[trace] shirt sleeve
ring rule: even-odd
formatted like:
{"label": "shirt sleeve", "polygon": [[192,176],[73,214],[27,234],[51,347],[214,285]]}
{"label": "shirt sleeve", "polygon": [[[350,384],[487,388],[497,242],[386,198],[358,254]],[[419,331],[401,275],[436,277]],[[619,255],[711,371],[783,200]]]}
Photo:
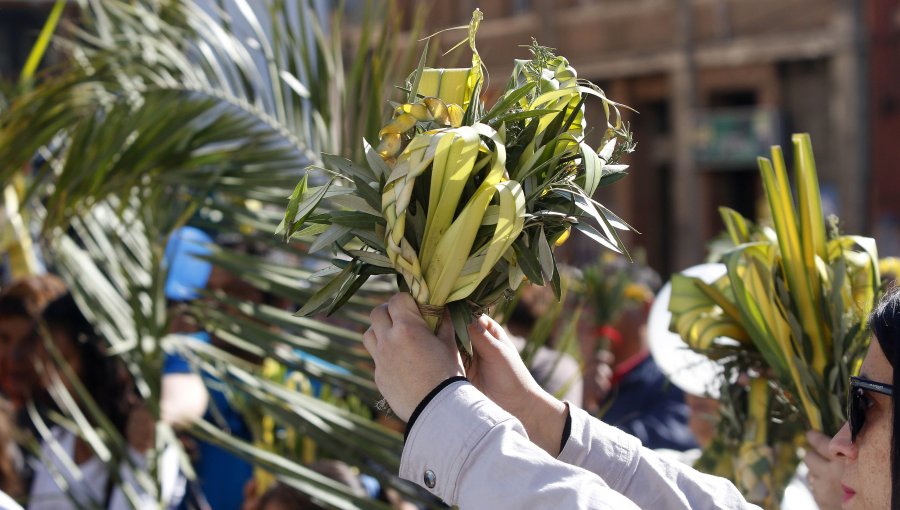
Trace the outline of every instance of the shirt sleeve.
{"label": "shirt sleeve", "polygon": [[754,509],[759,507],[747,503],[731,482],[723,478],[701,473],[681,463],[665,459],[654,452],[641,446],[639,440],[590,416],[587,412],[569,405],[572,424],[571,435],[557,459],[599,475],[613,490],[624,495],[641,508],[698,510],[709,509]]}
{"label": "shirt sleeve", "polygon": [[467,382],[457,381],[447,386],[426,405],[410,431],[401,459],[400,476],[421,486],[451,505],[458,505],[462,510],[486,508],[499,509],[544,509],[548,508],[585,509],[637,509],[634,503],[610,488],[599,476],[577,466],[558,461],[530,442],[522,425]]}

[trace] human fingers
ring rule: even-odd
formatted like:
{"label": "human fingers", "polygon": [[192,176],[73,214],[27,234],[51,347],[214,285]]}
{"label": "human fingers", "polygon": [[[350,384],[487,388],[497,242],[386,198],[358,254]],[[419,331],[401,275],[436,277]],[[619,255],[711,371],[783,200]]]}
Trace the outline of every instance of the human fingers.
{"label": "human fingers", "polygon": [[484,328],[482,320],[484,316],[483,315],[468,325],[468,332],[473,348],[476,352],[476,354],[484,354],[484,350],[492,347],[498,340],[494,337]]}
{"label": "human fingers", "polygon": [[391,297],[387,305],[388,311],[393,321],[403,321],[407,322],[411,325],[425,325],[425,321],[421,313],[415,300],[407,293],[398,293]]}
{"label": "human fingers", "polygon": [[376,336],[376,338],[386,334],[388,330],[393,327],[393,322],[389,313],[387,304],[383,304],[374,308],[370,314],[370,320],[371,324],[369,329],[373,331]]}
{"label": "human fingers", "polygon": [[363,344],[366,349],[373,358],[374,359],[375,354],[375,350],[377,342],[377,338],[375,333],[372,327],[369,327],[363,335]]}
{"label": "human fingers", "polygon": [[826,468],[829,463],[829,459],[812,450],[806,452],[804,459],[804,461],[809,468],[811,478],[815,473],[821,473]]}
{"label": "human fingers", "polygon": [[807,431],[806,436],[807,440],[812,447],[818,454],[827,459],[832,457],[829,451],[829,445],[831,438],[820,432],[816,431]]}
{"label": "human fingers", "polygon": [[487,315],[483,315],[479,318],[479,322],[484,329],[495,339],[500,343],[514,348],[516,348],[502,326],[490,317]]}

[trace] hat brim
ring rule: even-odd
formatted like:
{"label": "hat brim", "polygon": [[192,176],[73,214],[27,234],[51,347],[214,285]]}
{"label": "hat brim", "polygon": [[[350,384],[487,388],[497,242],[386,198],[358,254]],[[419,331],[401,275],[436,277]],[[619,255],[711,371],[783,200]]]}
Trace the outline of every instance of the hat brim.
{"label": "hat brim", "polygon": [[[672,383],[683,391],[692,395],[719,399],[723,374],[722,367],[705,356],[692,350],[679,335],[669,330],[671,315],[668,309],[671,296],[671,282],[667,282],[656,295],[648,317],[647,334],[651,354],[659,367]],[[726,268],[723,264],[709,263],[690,267],[680,273],[699,278],[708,283],[715,281],[726,273]]]}

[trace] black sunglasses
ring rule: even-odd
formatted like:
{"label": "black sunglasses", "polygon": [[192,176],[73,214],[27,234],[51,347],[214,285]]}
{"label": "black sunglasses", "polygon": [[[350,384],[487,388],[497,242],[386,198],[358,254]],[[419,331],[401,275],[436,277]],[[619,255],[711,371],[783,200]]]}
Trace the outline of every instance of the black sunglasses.
{"label": "black sunglasses", "polygon": [[866,394],[867,390],[893,397],[893,386],[874,381],[869,380],[854,376],[850,376],[850,389],[848,401],[848,412],[851,435],[851,442],[855,442],[857,436],[864,425],[867,411],[872,407],[874,401]]}

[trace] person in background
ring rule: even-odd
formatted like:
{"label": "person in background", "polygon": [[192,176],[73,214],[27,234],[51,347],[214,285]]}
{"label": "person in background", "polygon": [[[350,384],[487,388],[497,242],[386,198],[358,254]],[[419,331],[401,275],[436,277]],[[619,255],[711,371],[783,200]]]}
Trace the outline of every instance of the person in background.
{"label": "person in background", "polygon": [[[625,304],[614,324],[605,328],[612,367],[609,388],[602,400],[585,400],[585,409],[600,416],[602,420],[638,438],[646,448],[685,451],[698,447],[696,441],[688,425],[689,410],[682,390],[669,382],[650,353],[647,331],[647,323],[654,296],[662,283],[657,273],[646,266],[637,266],[623,259],[618,259],[610,264],[623,264],[618,270],[629,272],[629,284],[624,294]],[[588,365],[585,371],[588,386],[602,367],[598,364]],[[598,392],[588,390],[588,396],[599,396]]]}
{"label": "person in background", "polygon": [[[209,335],[193,325],[186,311],[186,305],[199,297],[198,291],[205,287],[211,272],[211,263],[198,258],[212,253],[209,247],[213,239],[200,229],[188,226],[174,231],[168,240],[164,254],[164,259],[168,272],[164,290],[168,306],[169,332],[189,335],[202,342],[209,343]],[[162,420],[178,429],[203,416],[209,403],[209,396],[201,376],[193,370],[187,360],[176,354],[169,354],[165,357],[161,387],[160,410]]]}
{"label": "person in background", "polygon": [[[571,355],[554,349],[545,345],[540,345],[529,362],[529,371],[542,387],[552,394],[556,395],[565,400],[580,405],[583,398],[583,384],[579,364]],[[546,314],[555,299],[553,292],[549,287],[533,285],[523,285],[519,298],[506,322],[506,327],[512,340],[521,354],[527,349],[527,340],[534,330],[540,318]]]}
{"label": "person in background", "polygon": [[[10,398],[11,395],[25,395],[25,389],[20,386],[26,382],[28,367],[24,360],[11,357],[19,343],[30,336],[34,331],[37,321],[47,304],[66,293],[66,287],[60,278],[51,274],[44,274],[15,280],[0,293],[0,393]],[[16,409],[22,406],[25,402],[12,400],[12,404]]]}
{"label": "person in background", "polygon": [[[29,368],[19,386],[24,393],[11,395],[17,401],[33,401],[40,414],[45,416],[57,406],[52,394],[60,389],[55,381],[60,381],[68,394],[77,395],[77,387],[82,386],[105,418],[126,442],[126,451],[112,451],[112,463],[97,456],[89,443],[69,430],[57,425],[50,426],[49,434],[41,433],[40,459],[32,459],[28,495],[28,508],[34,510],[64,510],[84,506],[118,510],[132,507],[122,488],[125,483],[135,490],[139,509],[175,508],[183,496],[184,480],[180,473],[178,451],[170,448],[160,453],[157,466],[162,492],[162,508],[154,496],[137,483],[138,475],[132,466],[142,471],[147,464],[146,454],[154,443],[154,420],[133,390],[133,385],[120,359],[106,354],[106,345],[80,311],[72,296],[67,294],[48,304],[41,315],[41,327],[16,345],[13,356],[23,360]],[[88,412],[88,419],[95,428],[99,424]],[[65,360],[66,370],[60,370],[58,359]],[[114,477],[110,472],[110,466],[117,466],[118,472]],[[35,430],[41,430],[40,422],[35,422]]]}
{"label": "person in background", "polygon": [[0,490],[12,498],[21,499],[27,496],[25,456],[14,437],[19,412],[25,403],[31,370],[28,360],[20,356],[19,344],[28,339],[34,332],[38,321],[46,305],[66,293],[65,284],[56,275],[45,274],[22,278],[12,282],[0,292]]}
{"label": "person in background", "polygon": [[[312,497],[292,487],[281,482],[277,482],[261,495],[254,495],[255,486],[249,486],[241,510],[325,510],[330,507],[317,504]],[[326,459],[321,459],[311,464],[309,468],[316,472],[340,483],[346,486],[347,491],[356,496],[362,498],[367,497],[367,492],[355,470],[342,461]]]}
{"label": "person in background", "polygon": [[[205,289],[224,289],[230,296],[234,291],[231,276],[202,258],[212,254],[213,237],[198,228],[186,226],[174,232],[170,237],[165,254],[168,271],[165,292],[169,304],[170,332],[188,335],[201,342],[215,344],[216,340],[193,321],[188,312],[188,305],[201,297],[200,292]],[[252,434],[242,417],[230,404],[218,380],[195,371],[187,359],[177,354],[171,354],[166,357],[163,380],[173,381],[163,389],[163,398],[173,395],[171,406],[173,415],[209,421],[236,438],[251,442]],[[253,475],[253,465],[215,444],[189,438],[183,438],[192,459],[197,479],[188,487],[189,493],[181,508],[200,507],[215,510],[239,510],[243,496],[243,487]],[[179,390],[185,390],[183,395],[179,396]]]}

